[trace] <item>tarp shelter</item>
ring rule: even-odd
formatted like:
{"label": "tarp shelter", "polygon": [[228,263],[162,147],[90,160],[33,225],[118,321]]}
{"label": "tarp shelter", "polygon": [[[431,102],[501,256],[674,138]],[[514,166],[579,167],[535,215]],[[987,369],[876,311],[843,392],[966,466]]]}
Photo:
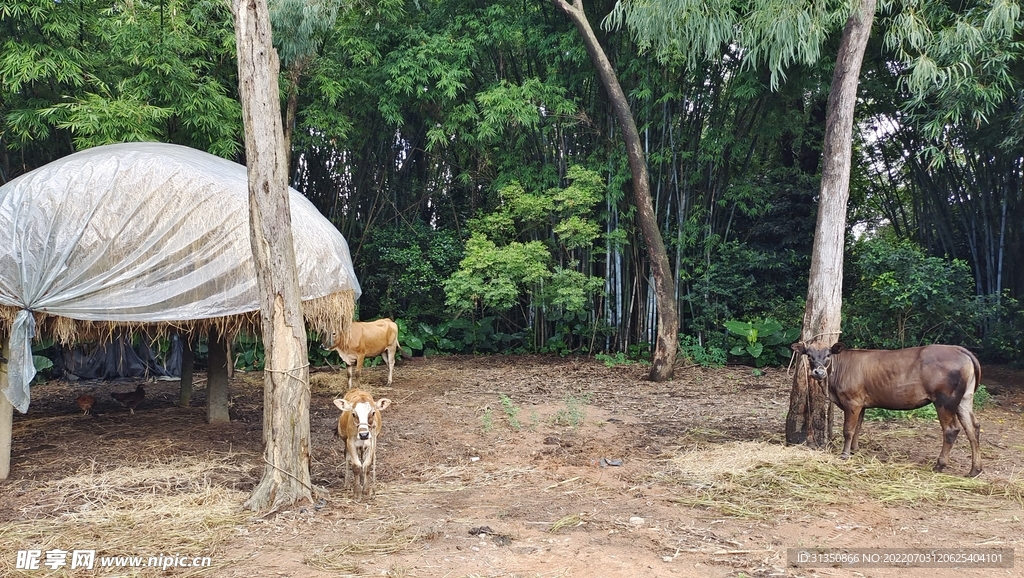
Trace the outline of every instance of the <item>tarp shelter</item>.
{"label": "tarp shelter", "polygon": [[[102,339],[120,328],[199,330],[216,326],[226,336],[244,327],[257,329],[259,302],[250,238],[247,173],[245,166],[190,148],[162,143],[125,143],[98,147],[72,154],[21,176],[0,187],[0,332],[9,340],[8,385],[1,392],[23,414],[30,405],[30,383],[34,375],[31,347],[33,337],[47,335],[64,344],[84,338]],[[319,332],[347,331],[360,290],[345,238],[300,192],[289,189],[297,269],[307,323]]]}

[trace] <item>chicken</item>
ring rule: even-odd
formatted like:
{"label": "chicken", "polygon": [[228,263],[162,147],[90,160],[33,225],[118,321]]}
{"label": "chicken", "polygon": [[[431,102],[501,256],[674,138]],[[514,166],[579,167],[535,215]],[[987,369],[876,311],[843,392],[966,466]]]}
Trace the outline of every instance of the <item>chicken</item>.
{"label": "chicken", "polygon": [[90,411],[96,402],[96,398],[91,395],[86,394],[79,396],[76,400],[77,404],[83,411],[83,415],[88,415]]}
{"label": "chicken", "polygon": [[130,413],[134,414],[134,408],[138,406],[143,400],[145,396],[145,391],[142,384],[139,384],[134,392],[112,392],[111,397],[130,409]]}

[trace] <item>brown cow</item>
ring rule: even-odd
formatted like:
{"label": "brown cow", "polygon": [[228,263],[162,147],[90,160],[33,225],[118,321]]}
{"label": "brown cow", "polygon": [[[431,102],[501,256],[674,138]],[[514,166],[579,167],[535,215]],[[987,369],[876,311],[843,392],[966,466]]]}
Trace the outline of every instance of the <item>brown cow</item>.
{"label": "brown cow", "polygon": [[[374,493],[376,461],[375,457],[376,443],[383,424],[379,413],[390,405],[391,400],[386,398],[375,401],[369,393],[358,389],[348,391],[343,398],[335,399],[334,403],[342,412],[339,418],[337,433],[344,440],[346,464],[343,474],[343,486],[348,488],[351,473],[354,493],[358,497],[362,496],[371,497]],[[367,473],[369,473],[369,483],[367,483]]]}
{"label": "brown cow", "polygon": [[943,446],[934,469],[941,472],[946,466],[951,448],[959,434],[957,419],[962,425],[971,444],[972,464],[969,476],[976,476],[981,472],[980,425],[973,411],[974,394],[981,380],[981,369],[977,358],[964,347],[945,345],[932,345],[895,350],[868,350],[846,349],[842,343],[837,343],[830,348],[793,343],[791,347],[795,352],[808,355],[812,377],[817,381],[827,380],[830,399],[844,411],[844,447],[841,457],[845,459],[858,449],[858,438],[866,408],[880,408],[892,410],[911,410],[933,403],[943,432]]}
{"label": "brown cow", "polygon": [[361,386],[361,372],[365,357],[383,356],[388,366],[388,385],[392,384],[396,353],[401,349],[398,340],[398,328],[395,322],[388,318],[385,318],[370,322],[352,321],[349,334],[333,334],[328,342],[322,344],[325,349],[337,351],[342,360],[346,363],[349,378],[348,387],[353,388],[353,373],[357,381]]}

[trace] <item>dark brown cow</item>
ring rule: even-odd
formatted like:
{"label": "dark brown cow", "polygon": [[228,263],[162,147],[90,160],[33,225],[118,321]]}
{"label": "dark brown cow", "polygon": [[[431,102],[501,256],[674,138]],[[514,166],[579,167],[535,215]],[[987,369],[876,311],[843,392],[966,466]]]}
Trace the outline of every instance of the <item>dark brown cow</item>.
{"label": "dark brown cow", "polygon": [[943,432],[943,446],[934,469],[941,472],[946,466],[951,448],[959,434],[958,419],[971,443],[972,465],[969,476],[976,476],[981,472],[980,425],[973,411],[974,395],[981,379],[981,369],[977,358],[968,350],[960,346],[933,345],[895,350],[868,350],[846,349],[842,343],[837,343],[830,348],[793,343],[791,347],[795,352],[808,355],[812,377],[819,381],[827,379],[830,398],[844,411],[844,447],[841,457],[845,459],[858,449],[858,438],[866,408],[880,408],[892,410],[911,410],[933,403]]}

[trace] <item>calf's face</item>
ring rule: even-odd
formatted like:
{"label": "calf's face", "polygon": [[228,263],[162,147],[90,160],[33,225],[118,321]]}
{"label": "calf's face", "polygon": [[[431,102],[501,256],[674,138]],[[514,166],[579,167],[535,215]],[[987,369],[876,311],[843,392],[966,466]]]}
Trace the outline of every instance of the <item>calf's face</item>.
{"label": "calf's face", "polygon": [[807,355],[811,370],[811,376],[816,380],[820,381],[826,379],[832,361],[831,357],[841,352],[845,347],[842,343],[837,343],[830,348],[826,347],[815,346],[807,347],[803,342],[799,342],[791,344],[791,349],[799,354]]}
{"label": "calf's face", "polygon": [[370,440],[379,428],[379,420],[378,413],[388,407],[391,401],[385,397],[375,402],[371,400],[360,400],[353,403],[346,399],[338,399],[334,400],[335,405],[343,412],[342,418],[343,420],[346,412],[349,416],[350,424],[348,431],[354,434],[357,440],[364,441]]}

